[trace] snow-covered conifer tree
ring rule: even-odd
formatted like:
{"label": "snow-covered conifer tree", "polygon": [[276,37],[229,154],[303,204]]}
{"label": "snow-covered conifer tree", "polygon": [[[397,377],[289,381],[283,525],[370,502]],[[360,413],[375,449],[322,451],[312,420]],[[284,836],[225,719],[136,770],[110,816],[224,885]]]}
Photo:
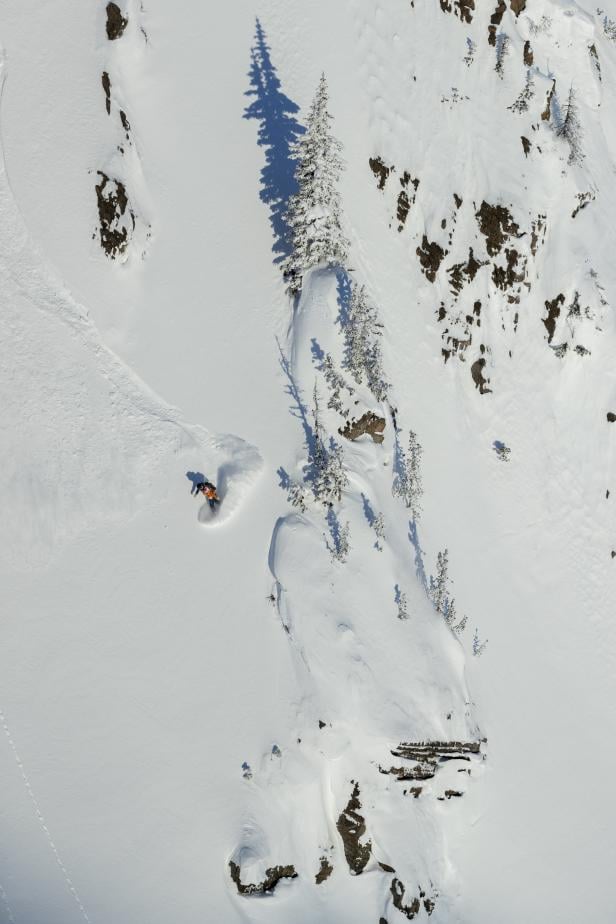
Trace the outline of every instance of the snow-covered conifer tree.
{"label": "snow-covered conifer tree", "polygon": [[341,155],[342,146],[331,132],[332,117],[328,110],[328,90],[325,75],[322,76],[308,116],[305,134],[292,146],[292,154],[298,160],[295,175],[299,188],[298,193],[290,199],[286,219],[292,234],[292,252],[282,264],[285,279],[292,294],[297,294],[301,289],[303,276],[308,269],[319,264],[340,265],[345,264],[349,244],[342,231],[340,197],[337,186],[343,166]]}
{"label": "snow-covered conifer tree", "polygon": [[379,401],[385,400],[389,386],[384,379],[379,338],[381,334],[382,325],[379,321],[376,307],[370,300],[363,286],[352,285],[347,323],[345,327],[346,349],[346,364],[355,380],[360,384],[365,380],[375,398]]}
{"label": "snow-covered conifer tree", "polygon": [[450,605],[448,590],[449,579],[448,572],[448,551],[446,548],[443,552],[439,552],[437,556],[436,577],[431,579],[430,585],[430,596],[433,604],[437,612],[445,616]]}
{"label": "snow-covered conifer tree", "polygon": [[394,470],[395,475],[392,487],[392,493],[396,496],[400,496],[404,501],[407,507],[411,509],[413,519],[419,519],[421,512],[421,498],[423,494],[423,489],[421,477],[421,458],[423,451],[414,431],[410,431],[408,456],[399,443],[396,434]]}
{"label": "snow-covered conifer tree", "polygon": [[584,157],[582,146],[582,132],[578,109],[578,105],[575,91],[572,85],[571,86],[563,119],[557,130],[557,135],[566,139],[570,148],[570,152],[568,162],[571,165],[580,164]]}
{"label": "snow-covered conifer tree", "polygon": [[337,370],[331,354],[327,353],[321,364],[320,368],[330,389],[330,395],[328,401],[328,408],[335,410],[342,415],[346,415],[342,402],[341,394],[343,390],[347,391],[350,397],[353,393],[354,389],[346,383],[345,379]]}
{"label": "snow-covered conifer tree", "polygon": [[312,470],[311,477],[313,493],[316,499],[329,506],[335,501],[341,501],[342,492],[348,484],[348,478],[344,468],[342,447],[331,438],[327,446],[322,428],[316,383],[315,382],[313,398],[313,437],[314,445],[312,451],[311,466]]}

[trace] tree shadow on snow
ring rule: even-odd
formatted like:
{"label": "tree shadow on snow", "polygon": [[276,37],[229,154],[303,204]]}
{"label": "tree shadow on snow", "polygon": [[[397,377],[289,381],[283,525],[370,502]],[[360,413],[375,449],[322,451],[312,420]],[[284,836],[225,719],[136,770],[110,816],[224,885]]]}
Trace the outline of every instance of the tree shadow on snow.
{"label": "tree shadow on snow", "polygon": [[409,522],[409,539],[415,551],[415,564],[416,574],[426,592],[428,591],[428,582],[423,558],[425,553],[421,547],[418,532],[417,524],[415,518]]}
{"label": "tree shadow on snow", "polygon": [[250,88],[244,95],[255,97],[254,101],[245,109],[243,118],[259,120],[258,144],[265,148],[266,165],[261,172],[261,200],[270,207],[270,220],[274,237],[273,251],[276,255],[274,262],[279,264],[291,251],[291,232],[286,220],[288,201],[298,190],[295,174],[296,162],[291,147],[304,132],[304,128],[294,117],[300,108],[281,91],[281,84],[270,56],[270,51],[263,28],[257,18],[254,44],[251,50]]}
{"label": "tree shadow on snow", "polygon": [[337,300],[339,311],[337,321],[343,329],[349,324],[350,307],[352,291],[352,282],[347,270],[339,267],[336,271],[337,295]]}
{"label": "tree shadow on snow", "polygon": [[303,402],[300,389],[293,375],[290,363],[283,350],[279,341],[277,339],[277,343],[280,355],[280,365],[287,380],[287,384],[285,390],[294,402],[290,407],[290,411],[292,415],[301,421],[309,456],[313,457],[315,449],[315,435],[308,416],[308,408]]}

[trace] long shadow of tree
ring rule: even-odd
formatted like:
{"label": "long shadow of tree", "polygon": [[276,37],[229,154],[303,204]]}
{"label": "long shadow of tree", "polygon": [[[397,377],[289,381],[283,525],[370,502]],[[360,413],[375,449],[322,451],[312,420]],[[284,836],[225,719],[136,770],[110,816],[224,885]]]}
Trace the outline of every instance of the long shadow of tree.
{"label": "long shadow of tree", "polygon": [[244,119],[255,119],[259,121],[258,144],[265,148],[266,163],[261,172],[261,186],[260,199],[270,207],[270,220],[274,237],[273,251],[276,255],[274,262],[279,264],[291,251],[291,235],[286,216],[289,198],[298,191],[295,176],[296,161],[293,154],[293,145],[305,130],[295,117],[300,108],[281,91],[281,84],[272,61],[263,28],[257,18],[254,44],[251,50],[251,65],[249,73],[251,87],[244,95],[256,97],[244,112]]}

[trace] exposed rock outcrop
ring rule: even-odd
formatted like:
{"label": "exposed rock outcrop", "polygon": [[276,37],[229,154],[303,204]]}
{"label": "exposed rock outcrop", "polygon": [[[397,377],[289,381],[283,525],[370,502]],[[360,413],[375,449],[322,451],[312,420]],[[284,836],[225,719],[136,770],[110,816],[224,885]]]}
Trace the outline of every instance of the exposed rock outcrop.
{"label": "exposed rock outcrop", "polygon": [[359,785],[355,782],[352,793],[346,807],[339,817],[336,825],[343,842],[345,855],[350,871],[356,875],[361,874],[366,866],[371,856],[372,844],[371,840],[361,843],[366,831],[366,825],[364,817],[360,814],[361,804],[359,797]]}

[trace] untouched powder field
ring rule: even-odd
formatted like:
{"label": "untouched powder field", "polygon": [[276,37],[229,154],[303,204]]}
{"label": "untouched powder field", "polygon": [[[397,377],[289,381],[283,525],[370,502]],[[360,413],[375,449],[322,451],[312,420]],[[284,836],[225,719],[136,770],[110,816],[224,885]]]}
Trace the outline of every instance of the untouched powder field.
{"label": "untouched powder field", "polygon": [[[563,0],[325,0],[247,3],[1,0],[0,19],[0,924],[405,924],[540,924],[613,921],[616,687],[616,262],[616,7]],[[328,108],[319,130],[343,145],[332,176],[306,167],[319,91]],[[290,274],[303,224],[325,229],[337,246]],[[330,201],[301,209],[293,197],[312,184],[327,186]],[[206,479],[216,484],[222,503],[213,511],[195,486]]]}

